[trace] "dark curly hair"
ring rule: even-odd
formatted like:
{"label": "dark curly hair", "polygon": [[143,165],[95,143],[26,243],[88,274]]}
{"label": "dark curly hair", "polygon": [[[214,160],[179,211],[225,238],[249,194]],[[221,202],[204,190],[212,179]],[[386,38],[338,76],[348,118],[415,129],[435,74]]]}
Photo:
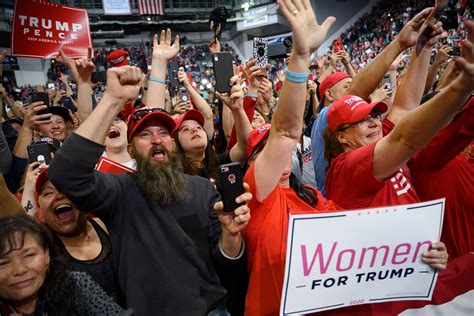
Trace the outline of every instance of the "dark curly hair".
{"label": "dark curly hair", "polygon": [[69,275],[65,266],[58,260],[53,248],[53,242],[49,232],[40,224],[36,222],[27,215],[22,215],[0,220],[0,255],[4,255],[16,250],[23,248],[26,234],[31,234],[37,241],[44,250],[49,250],[51,260],[43,283],[38,294],[39,302],[43,302],[47,310],[48,315],[78,315],[74,303],[75,289],[73,280]]}

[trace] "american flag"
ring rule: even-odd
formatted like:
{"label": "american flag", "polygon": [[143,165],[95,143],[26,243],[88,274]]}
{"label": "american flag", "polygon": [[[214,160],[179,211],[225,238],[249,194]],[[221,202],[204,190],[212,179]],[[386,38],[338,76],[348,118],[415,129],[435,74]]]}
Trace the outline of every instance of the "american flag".
{"label": "american flag", "polygon": [[136,0],[140,16],[141,15],[164,15],[164,5],[163,0]]}

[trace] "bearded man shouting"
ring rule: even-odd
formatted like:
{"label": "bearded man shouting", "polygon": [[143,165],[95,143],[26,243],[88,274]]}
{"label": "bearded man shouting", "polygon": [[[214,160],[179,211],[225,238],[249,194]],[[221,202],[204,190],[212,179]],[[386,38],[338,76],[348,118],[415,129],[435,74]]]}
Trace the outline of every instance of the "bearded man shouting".
{"label": "bearded man shouting", "polygon": [[125,296],[127,308],[132,308],[137,315],[201,315],[225,313],[226,290],[221,286],[215,270],[216,265],[232,267],[242,256],[244,245],[240,233],[251,218],[246,204],[251,198],[251,193],[245,193],[236,200],[245,203],[233,212],[223,212],[222,202],[218,202],[220,196],[207,179],[185,175],[175,152],[175,143],[171,136],[176,122],[160,109],[141,109],[134,112],[129,119],[128,137],[130,155],[137,160],[137,174],[103,174],[95,171],[94,166],[102,153],[104,140],[109,128],[117,114],[125,103],[137,97],[143,75],[138,67],[110,68],[107,73],[107,89],[101,101],[88,118],[64,144],[49,168],[48,177],[79,209],[87,210],[104,221],[110,230],[113,260],[120,287]]}

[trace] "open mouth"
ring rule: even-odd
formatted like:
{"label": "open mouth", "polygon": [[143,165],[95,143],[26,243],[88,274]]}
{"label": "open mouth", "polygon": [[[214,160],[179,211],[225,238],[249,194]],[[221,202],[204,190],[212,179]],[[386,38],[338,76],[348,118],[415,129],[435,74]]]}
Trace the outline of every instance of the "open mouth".
{"label": "open mouth", "polygon": [[64,222],[69,221],[73,219],[75,214],[74,213],[73,205],[69,204],[64,203],[66,204],[61,204],[57,206],[54,210],[55,215],[62,221]]}
{"label": "open mouth", "polygon": [[166,154],[163,150],[157,149],[152,152],[152,158],[156,160],[164,160],[166,158]]}
{"label": "open mouth", "polygon": [[107,136],[112,139],[115,138],[119,137],[120,136],[120,132],[114,129],[112,129],[108,132]]}
{"label": "open mouth", "polygon": [[201,139],[201,136],[199,135],[195,135],[190,139],[193,140],[197,138]]}
{"label": "open mouth", "polygon": [[369,138],[371,138],[377,136],[379,133],[379,131],[377,131],[372,133],[366,136]]}

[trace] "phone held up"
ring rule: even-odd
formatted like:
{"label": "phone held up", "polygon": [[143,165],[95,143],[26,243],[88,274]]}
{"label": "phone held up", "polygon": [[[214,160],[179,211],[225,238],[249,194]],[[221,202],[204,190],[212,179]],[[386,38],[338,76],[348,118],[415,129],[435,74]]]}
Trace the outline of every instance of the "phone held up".
{"label": "phone held up", "polygon": [[225,212],[232,212],[242,204],[235,201],[237,197],[244,193],[243,180],[243,172],[240,163],[236,163],[223,164],[219,168],[221,177],[220,178],[220,188],[219,190],[221,194]]}
{"label": "phone held up", "polygon": [[259,38],[255,37],[253,40],[253,56],[256,60],[256,65],[265,68],[268,63],[268,40],[263,38]]}
{"label": "phone held up", "polygon": [[228,52],[220,52],[222,53],[217,53],[213,55],[212,59],[213,65],[213,70],[215,78],[216,84],[216,90],[221,93],[226,93],[230,92],[231,88],[229,85],[231,79],[234,73],[233,68],[232,59],[232,55]]}
{"label": "phone held up", "polygon": [[52,161],[51,150],[50,145],[46,143],[37,143],[39,144],[34,144],[30,145],[27,147],[28,155],[28,161],[30,164],[37,161],[43,162],[44,164],[48,166],[51,162]]}

